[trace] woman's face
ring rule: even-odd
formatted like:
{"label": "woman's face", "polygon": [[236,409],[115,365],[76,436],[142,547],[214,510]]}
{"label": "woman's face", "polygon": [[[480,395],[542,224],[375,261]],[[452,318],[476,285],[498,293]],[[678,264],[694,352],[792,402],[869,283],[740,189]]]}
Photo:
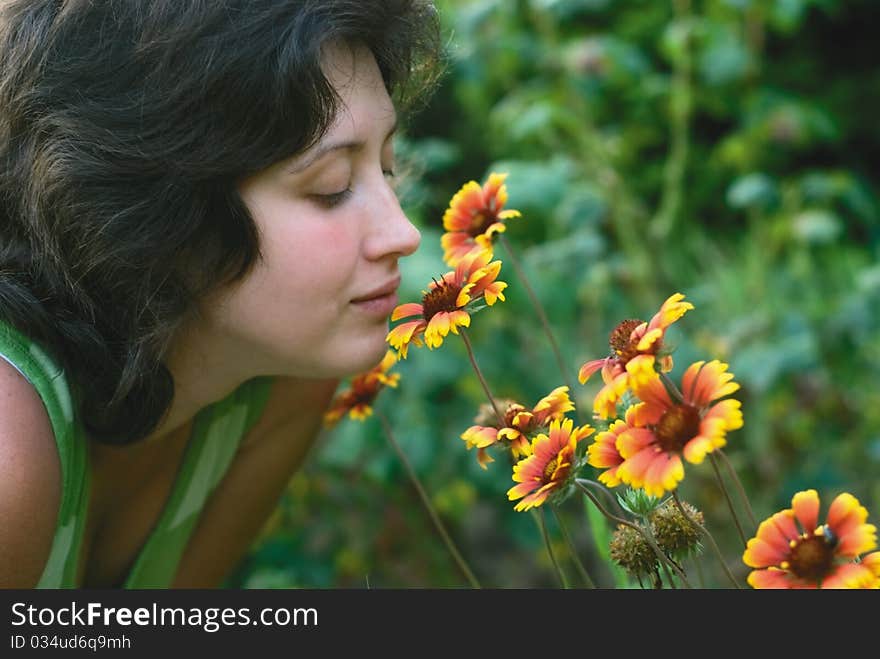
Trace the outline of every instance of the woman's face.
{"label": "woman's face", "polygon": [[372,54],[367,49],[340,46],[327,49],[323,68],[343,101],[334,123],[316,145],[300,155],[278,163],[242,181],[239,190],[256,223],[263,257],[244,280],[220,295],[207,312],[207,320],[227,345],[261,373],[315,377],[338,377],[366,370],[379,362],[384,354],[389,315],[396,304],[400,276],[397,260],[416,251],[421,237],[403,213],[389,181],[394,165],[392,138],[397,115]]}

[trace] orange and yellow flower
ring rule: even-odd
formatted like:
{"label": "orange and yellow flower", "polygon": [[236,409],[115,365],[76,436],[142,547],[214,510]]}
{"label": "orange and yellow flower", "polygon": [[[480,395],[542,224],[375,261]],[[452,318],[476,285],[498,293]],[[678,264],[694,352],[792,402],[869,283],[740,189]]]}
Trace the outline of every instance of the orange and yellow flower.
{"label": "orange and yellow flower", "polygon": [[604,385],[594,399],[594,412],[603,419],[616,416],[616,407],[623,394],[636,381],[649,379],[658,367],[661,372],[669,372],[673,365],[671,356],[663,351],[663,341],[667,328],[694,307],[691,303],[684,301],[684,295],[677,292],[667,299],[649,322],[632,319],[621,322],[610,334],[609,341],[611,352],[609,357],[584,363],[579,370],[578,378],[582,385],[600,368]]}
{"label": "orange and yellow flower", "polygon": [[861,557],[860,564],[871,570],[878,580],[878,586],[880,586],[880,551],[876,551]]}
{"label": "orange and yellow flower", "polygon": [[859,560],[859,555],[877,548],[876,526],[866,523],[867,511],[850,493],[840,493],[830,505],[825,525],[818,525],[820,502],[816,489],[797,492],[792,499],[791,507],[776,513],[761,523],[754,538],[749,540],[742,558],[745,564],[755,569],[748,575],[748,583],[755,589],[880,588],[880,552],[872,552]]}
{"label": "orange and yellow flower", "polygon": [[513,479],[517,484],[507,492],[509,500],[523,499],[513,507],[517,511],[525,511],[541,505],[553,494],[563,491],[575,474],[577,446],[579,442],[593,433],[594,429],[589,426],[574,427],[571,419],[566,418],[550,421],[549,434],[538,434],[531,442],[530,454],[513,466]]}
{"label": "orange and yellow flower", "polygon": [[739,389],[739,385],[732,381],[733,375],[727,372],[727,365],[716,360],[708,363],[702,361],[692,364],[683,375],[681,401],[673,400],[657,373],[647,380],[634,382],[633,391],[642,402],[631,407],[626,413],[625,428],[613,423],[614,447],[620,458],[614,457],[610,447],[611,436],[602,436],[600,446],[589,451],[592,466],[611,467],[614,471],[605,475],[607,485],[615,479],[656,497],[673,490],[684,477],[683,458],[693,464],[700,464],[707,454],[726,445],[726,432],[743,427],[741,403],[734,399],[719,400]]}
{"label": "orange and yellow flower", "polygon": [[396,350],[399,358],[405,359],[410,345],[422,346],[422,336],[429,349],[439,347],[449,332],[458,333],[458,327],[469,327],[473,303],[484,302],[491,307],[498,300],[504,300],[503,290],[507,287],[506,282],[496,280],[501,268],[501,260],[492,261],[492,251],[472,252],[461,260],[454,270],[431,282],[428,291],[424,291],[422,303],[406,303],[398,306],[391,315],[392,321],[408,318],[414,318],[394,327],[385,339]]}
{"label": "orange and yellow flower", "polygon": [[588,465],[606,470],[597,476],[599,481],[610,487],[616,487],[622,483],[617,474],[618,467],[625,461],[617,448],[617,441],[620,435],[634,426],[634,421],[641,403],[628,409],[624,420],[615,420],[608,429],[597,434],[593,442],[588,448]]}
{"label": "orange and yellow flower", "polygon": [[455,267],[464,256],[475,249],[492,248],[494,236],[505,231],[504,220],[521,216],[518,210],[503,210],[508,197],[505,181],[507,174],[491,173],[485,184],[481,186],[475,181],[469,181],[454,195],[443,217],[443,225],[446,232],[441,238],[441,244],[444,250],[443,260],[451,267]]}
{"label": "orange and yellow flower", "polygon": [[349,387],[340,392],[335,396],[323,418],[325,425],[331,426],[336,423],[347,413],[352,419],[363,421],[372,414],[372,406],[376,397],[385,386],[397,387],[400,377],[396,372],[392,374],[388,372],[397,361],[396,353],[389,349],[380,363],[368,371],[352,378]]}
{"label": "orange and yellow flower", "polygon": [[569,397],[567,385],[555,389],[542,399],[529,411],[522,405],[512,401],[506,404],[503,413],[503,420],[499,422],[496,417],[494,425],[473,425],[461,434],[461,438],[466,442],[468,450],[478,448],[478,463],[486,470],[488,463],[495,461],[488,454],[486,449],[504,440],[508,440],[510,450],[515,458],[527,456],[531,450],[530,437],[548,425],[551,421],[561,419],[565,413],[575,409]]}

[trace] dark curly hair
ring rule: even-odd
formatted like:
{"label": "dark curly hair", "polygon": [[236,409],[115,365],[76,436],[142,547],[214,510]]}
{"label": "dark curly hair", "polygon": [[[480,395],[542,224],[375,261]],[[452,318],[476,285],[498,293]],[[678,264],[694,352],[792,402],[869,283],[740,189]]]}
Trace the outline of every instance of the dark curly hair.
{"label": "dark curly hair", "polygon": [[242,177],[314,145],[333,120],[339,100],[321,69],[322,47],[331,41],[366,45],[374,55],[389,91],[404,111],[435,81],[441,58],[438,21],[432,3],[419,0],[7,0],[0,13],[0,317],[49,350],[66,371],[85,430],[98,441],[121,444],[141,439],[157,426],[174,396],[174,382],[162,359],[176,329],[202,296],[245,275],[260,256],[256,227],[235,187]]}

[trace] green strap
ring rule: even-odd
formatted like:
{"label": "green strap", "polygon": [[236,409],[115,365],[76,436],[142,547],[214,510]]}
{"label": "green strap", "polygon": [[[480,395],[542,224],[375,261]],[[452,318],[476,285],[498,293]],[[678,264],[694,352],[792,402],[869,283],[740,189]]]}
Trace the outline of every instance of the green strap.
{"label": "green strap", "polygon": [[0,320],[0,354],[23,374],[36,390],[45,406],[54,434],[62,470],[62,497],[51,552],[43,573],[37,585],[38,588],[56,588],[69,587],[75,583],[88,500],[87,444],[84,436],[75,420],[73,401],[63,372],[42,348],[28,339],[13,327]]}
{"label": "green strap", "polygon": [[156,526],[133,567],[125,584],[125,588],[167,588],[172,582],[182,555],[207,500],[227,470],[237,450],[240,440],[260,417],[270,392],[272,378],[256,378],[245,383],[229,396],[201,411],[194,420],[192,434],[175,485]]}
{"label": "green strap", "polygon": [[[270,394],[272,378],[260,377],[245,382],[226,398],[201,410],[194,420],[191,436],[171,493],[156,525],[137,558],[125,584],[125,588],[166,588],[171,584],[181,557],[205,503],[231,464],[241,439],[260,417]],[[62,498],[52,549],[37,588],[76,588],[82,540],[88,508],[90,479],[86,436],[80,424],[76,422],[74,406],[63,372],[41,348],[12,327],[0,321],[0,354],[23,374],[36,389],[46,408],[54,433],[62,470]]]}

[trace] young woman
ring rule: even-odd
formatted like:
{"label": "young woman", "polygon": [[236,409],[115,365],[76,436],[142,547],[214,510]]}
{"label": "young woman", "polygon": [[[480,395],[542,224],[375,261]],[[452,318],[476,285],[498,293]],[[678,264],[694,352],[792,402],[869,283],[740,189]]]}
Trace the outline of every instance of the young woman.
{"label": "young woman", "polygon": [[0,6],[0,524],[0,584],[4,587],[217,587],[240,560],[308,450],[339,379],[379,363],[400,278],[397,261],[417,249],[420,235],[403,214],[390,184],[398,107],[427,89],[437,62],[438,30],[434,7],[420,0],[8,0]]}

